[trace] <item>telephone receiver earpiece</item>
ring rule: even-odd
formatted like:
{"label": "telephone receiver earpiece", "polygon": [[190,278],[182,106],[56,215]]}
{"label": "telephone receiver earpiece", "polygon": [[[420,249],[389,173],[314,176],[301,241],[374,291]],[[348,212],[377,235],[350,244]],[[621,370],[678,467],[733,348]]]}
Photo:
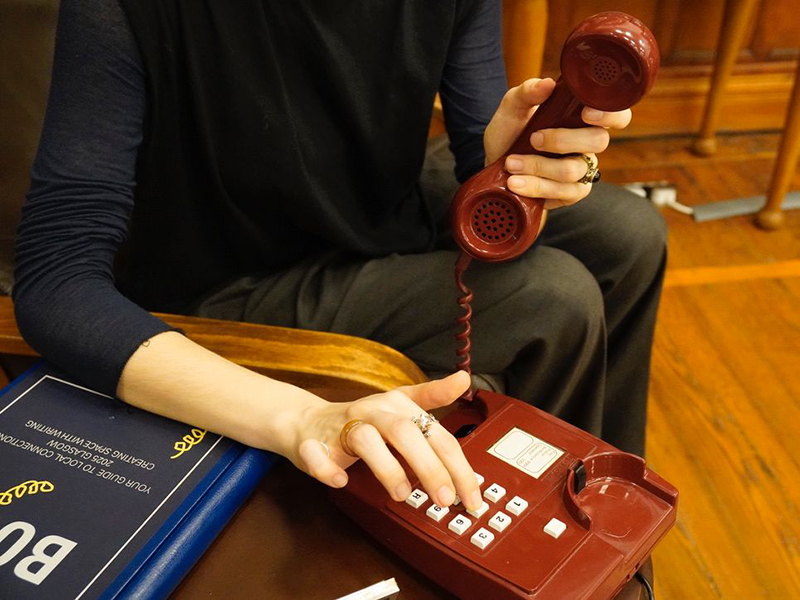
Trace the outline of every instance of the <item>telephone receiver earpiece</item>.
{"label": "telephone receiver earpiece", "polygon": [[508,189],[506,183],[510,175],[504,168],[506,156],[513,153],[552,156],[531,147],[530,138],[535,131],[551,128],[575,128],[587,126],[581,118],[582,109],[587,105],[603,111],[621,111],[634,105],[645,95],[652,85],[659,69],[660,57],[656,40],[648,28],[636,18],[621,12],[603,12],[584,20],[569,35],[561,54],[561,75],[551,96],[538,108],[515,141],[503,156],[465,182],[458,190],[451,206],[451,222],[454,237],[462,251],[471,257],[482,261],[497,262],[516,258],[531,246],[538,235],[543,211],[544,199],[532,199],[519,196]]}

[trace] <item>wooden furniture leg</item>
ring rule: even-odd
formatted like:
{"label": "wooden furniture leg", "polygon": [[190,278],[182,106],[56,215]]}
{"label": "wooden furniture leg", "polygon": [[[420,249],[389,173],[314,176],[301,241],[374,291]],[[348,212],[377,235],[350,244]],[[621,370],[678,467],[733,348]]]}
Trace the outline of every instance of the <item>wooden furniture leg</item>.
{"label": "wooden furniture leg", "polygon": [[787,118],[779,150],[776,159],[765,206],[756,216],[756,225],[768,230],[778,229],[783,225],[784,217],[781,211],[781,205],[789,187],[800,157],[800,59],[798,63],[793,90],[791,95]]}
{"label": "wooden furniture leg", "polygon": [[694,152],[704,156],[716,153],[716,133],[723,94],[729,81],[738,52],[742,45],[744,34],[752,15],[756,0],[727,0],[717,48],[717,56],[710,86],[708,98],[699,136],[693,145]]}
{"label": "wooden furniture leg", "polygon": [[548,0],[503,0],[503,48],[509,87],[515,86],[532,77],[540,77],[547,32],[548,8]]}

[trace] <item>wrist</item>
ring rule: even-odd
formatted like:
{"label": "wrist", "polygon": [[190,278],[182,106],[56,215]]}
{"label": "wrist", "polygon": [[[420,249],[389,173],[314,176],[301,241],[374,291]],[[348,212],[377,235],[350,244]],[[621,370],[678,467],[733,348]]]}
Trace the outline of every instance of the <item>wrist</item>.
{"label": "wrist", "polygon": [[267,403],[256,400],[257,407],[253,412],[254,419],[248,420],[253,428],[250,433],[254,442],[250,445],[288,457],[295,453],[299,445],[307,436],[305,432],[309,423],[313,423],[317,417],[330,403],[323,399],[301,388],[283,382],[267,379],[268,383],[262,393],[266,396],[281,398],[279,403]]}

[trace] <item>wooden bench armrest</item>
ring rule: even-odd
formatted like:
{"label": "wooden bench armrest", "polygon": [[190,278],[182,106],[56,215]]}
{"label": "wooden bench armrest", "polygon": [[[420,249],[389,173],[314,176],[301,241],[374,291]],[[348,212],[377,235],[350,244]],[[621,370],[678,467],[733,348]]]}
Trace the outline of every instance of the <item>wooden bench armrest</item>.
{"label": "wooden bench armrest", "polygon": [[[277,379],[307,388],[311,387],[363,389],[367,391],[386,391],[399,386],[422,382],[428,379],[415,363],[399,352],[379,343],[356,337],[337,334],[178,315],[156,314],[165,322],[184,331],[189,338],[208,349],[238,364]],[[24,341],[16,325],[12,302],[9,297],[0,297],[0,354],[27,356],[38,356],[37,352]]]}

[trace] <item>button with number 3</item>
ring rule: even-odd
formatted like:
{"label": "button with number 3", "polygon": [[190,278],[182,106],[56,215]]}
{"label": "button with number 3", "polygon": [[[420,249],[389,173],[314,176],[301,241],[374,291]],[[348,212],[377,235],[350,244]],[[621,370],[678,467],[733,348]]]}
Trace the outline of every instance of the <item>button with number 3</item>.
{"label": "button with number 3", "polygon": [[484,528],[480,528],[471,538],[470,542],[481,549],[485,549],[494,539],[494,534]]}

